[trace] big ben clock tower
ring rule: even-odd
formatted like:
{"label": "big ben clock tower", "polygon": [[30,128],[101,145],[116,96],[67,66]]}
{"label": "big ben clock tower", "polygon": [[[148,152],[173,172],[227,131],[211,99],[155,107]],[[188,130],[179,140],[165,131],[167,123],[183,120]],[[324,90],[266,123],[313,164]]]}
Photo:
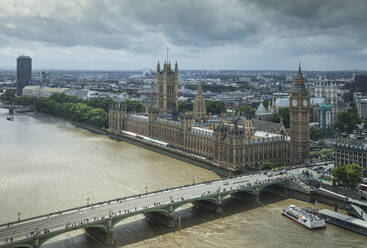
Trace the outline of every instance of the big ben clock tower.
{"label": "big ben clock tower", "polygon": [[309,158],[310,148],[309,119],[310,96],[305,86],[305,81],[301,69],[300,64],[297,76],[295,77],[294,84],[290,97],[290,132],[289,130],[291,145],[290,149],[291,153],[290,156],[291,162],[296,163],[306,162]]}

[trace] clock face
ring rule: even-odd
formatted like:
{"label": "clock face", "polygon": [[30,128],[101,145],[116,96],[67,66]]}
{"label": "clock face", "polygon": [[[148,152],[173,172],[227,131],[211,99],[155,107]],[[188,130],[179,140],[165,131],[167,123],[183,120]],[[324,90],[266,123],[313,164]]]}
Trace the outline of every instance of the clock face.
{"label": "clock face", "polygon": [[296,107],[297,105],[297,100],[295,98],[292,102],[292,106]]}
{"label": "clock face", "polygon": [[305,100],[303,102],[304,107],[307,107],[308,106],[308,102],[309,101]]}

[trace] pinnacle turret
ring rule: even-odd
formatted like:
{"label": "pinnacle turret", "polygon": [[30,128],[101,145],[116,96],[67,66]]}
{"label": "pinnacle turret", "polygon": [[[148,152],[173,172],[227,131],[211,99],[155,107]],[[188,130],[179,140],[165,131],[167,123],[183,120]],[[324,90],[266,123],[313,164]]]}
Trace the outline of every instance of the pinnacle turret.
{"label": "pinnacle turret", "polygon": [[301,68],[301,64],[299,62],[299,67],[298,72],[296,78],[297,79],[303,79],[303,76]]}
{"label": "pinnacle turret", "polygon": [[201,81],[200,83],[199,81],[197,91],[197,95],[200,96],[203,94],[202,89]]}

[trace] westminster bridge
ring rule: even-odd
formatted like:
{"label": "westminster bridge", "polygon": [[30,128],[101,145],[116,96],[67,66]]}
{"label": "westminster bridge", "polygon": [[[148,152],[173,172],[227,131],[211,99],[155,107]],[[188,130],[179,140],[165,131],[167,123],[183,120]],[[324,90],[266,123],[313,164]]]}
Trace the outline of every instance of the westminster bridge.
{"label": "westminster bridge", "polygon": [[[0,225],[0,248],[11,247],[38,248],[48,240],[58,235],[78,229],[85,229],[88,234],[97,240],[107,245],[114,245],[113,227],[121,221],[135,215],[142,214],[153,220],[173,228],[177,223],[173,215],[174,211],[183,205],[191,203],[195,206],[205,208],[219,214],[223,214],[222,200],[238,192],[246,192],[256,196],[256,200],[260,202],[259,197],[261,190],[271,185],[279,185],[286,188],[291,186],[302,187],[298,185],[298,179],[306,168],[296,168],[278,173],[269,174],[261,172],[253,174],[242,175],[230,178],[210,181],[142,194],[100,202],[30,218]],[[180,217],[178,223],[180,226]]]}
{"label": "westminster bridge", "polygon": [[0,101],[0,108],[9,109],[9,114],[14,114],[14,110],[17,109],[18,109],[18,112],[28,112],[33,111],[33,107],[31,106],[24,106],[11,104],[7,104]]}

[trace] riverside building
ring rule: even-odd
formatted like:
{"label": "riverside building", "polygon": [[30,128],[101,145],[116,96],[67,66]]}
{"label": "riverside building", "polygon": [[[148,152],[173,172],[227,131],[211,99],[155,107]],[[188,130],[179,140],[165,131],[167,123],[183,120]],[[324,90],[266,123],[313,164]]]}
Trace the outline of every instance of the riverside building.
{"label": "riverside building", "polygon": [[364,176],[367,176],[367,143],[365,139],[344,138],[340,138],[333,142],[334,152],[334,158],[336,166],[341,165],[347,164],[351,164],[355,163],[360,165],[362,168]]}
{"label": "riverside building", "polygon": [[[176,62],[174,73],[171,69],[171,65],[167,61],[163,67],[163,71],[160,71],[160,64],[157,65],[157,104],[155,108],[151,107],[144,113],[128,113],[123,104],[115,104],[110,106],[109,115],[109,131],[117,135],[122,135],[122,131],[132,133],[150,138],[166,144],[170,147],[185,151],[204,158],[221,167],[225,167],[233,171],[239,171],[251,168],[257,168],[265,161],[287,164],[304,162],[308,160],[309,154],[309,94],[304,85],[304,80],[300,67],[290,99],[291,103],[291,117],[290,130],[286,129],[282,123],[278,126],[279,130],[267,131],[263,128],[257,128],[253,121],[235,117],[228,117],[224,114],[219,118],[210,118],[205,112],[205,99],[202,93],[202,88],[200,84],[194,104],[193,112],[177,114],[178,66]],[[260,120],[262,127],[267,126]]]}

